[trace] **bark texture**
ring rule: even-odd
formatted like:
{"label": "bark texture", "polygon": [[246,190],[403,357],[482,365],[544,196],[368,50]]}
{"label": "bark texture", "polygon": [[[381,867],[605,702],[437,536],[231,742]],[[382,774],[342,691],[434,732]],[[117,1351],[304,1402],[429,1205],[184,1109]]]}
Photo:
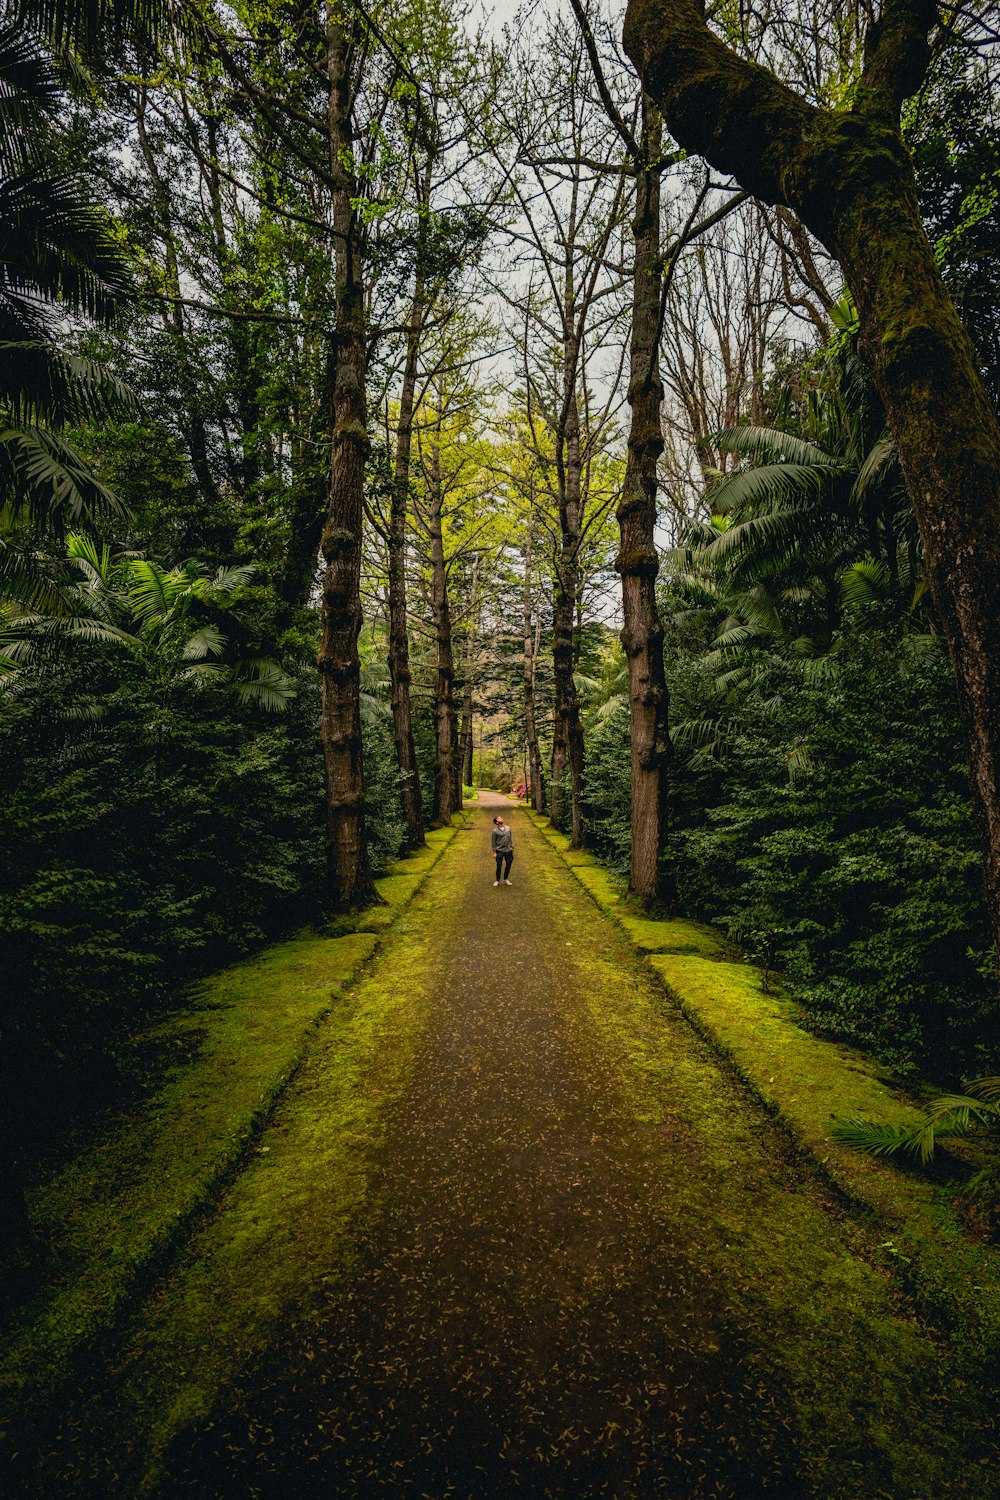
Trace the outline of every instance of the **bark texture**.
{"label": "bark texture", "polygon": [[629,399],[631,415],[626,472],[617,514],[621,544],[616,563],[622,582],[623,620],[621,638],[627,660],[630,686],[631,830],[630,890],[645,904],[665,903],[672,897],[662,858],[668,829],[667,769],[669,761],[668,700],[663,657],[663,631],[658,612],[655,587],[659,564],[655,543],[657,508],[657,463],[664,446],[660,415],[663,393],[659,364],[659,310],[662,273],[660,250],[660,153],[662,130],[657,107],[643,94],[642,109],[641,163],[637,164],[633,233],[635,247],[630,355]]}
{"label": "bark texture", "polygon": [[537,656],[537,623],[535,618],[533,588],[533,536],[529,525],[524,545],[523,651],[524,717],[527,770],[530,800],[535,811],[543,815],[545,808],[544,777],[537,728],[535,689],[535,667]]}
{"label": "bark texture", "polygon": [[579,359],[578,347],[573,339],[567,339],[565,352],[564,441],[558,447],[558,495],[560,522],[560,544],[556,562],[553,626],[554,722],[552,755],[551,818],[558,828],[566,823],[562,781],[568,768],[570,780],[569,830],[573,849],[583,847],[582,781],[584,761],[584,744],[578,697],[574,681],[576,612],[580,585],[580,553],[582,537],[582,474],[579,408],[575,385]]}
{"label": "bark texture", "polygon": [[321,542],[324,570],[322,590],[322,636],[318,662],[322,685],[321,738],[325,763],[330,895],[334,910],[355,909],[376,900],[366,840],[358,640],[362,621],[360,583],[363,498],[366,459],[369,449],[366,401],[366,352],[362,243],[353,203],[361,194],[350,167],[352,139],[347,57],[349,44],[340,8],[331,3],[326,14],[326,37],[329,90],[329,122],[333,223],[335,234],[336,355],[333,387],[329,501]]}
{"label": "bark texture", "polygon": [[461,784],[473,786],[473,745],[474,679],[478,631],[478,595],[480,560],[479,554],[474,554],[470,587],[469,622],[465,653],[460,740],[458,763],[461,777],[459,790],[461,796]]}
{"label": "bark texture", "polygon": [[456,740],[453,647],[446,561],[444,553],[442,522],[443,499],[439,448],[431,449],[429,472],[429,499],[427,516],[431,555],[431,599],[436,651],[436,667],[434,701],[435,735],[435,763],[433,821],[436,826],[447,825],[457,808],[455,796],[455,754]]}
{"label": "bark texture", "polygon": [[407,848],[414,849],[424,845],[424,814],[413,732],[410,692],[411,678],[407,622],[406,559],[406,528],[415,398],[420,335],[426,309],[422,274],[419,267],[410,313],[398,422],[387,550],[389,637],[388,660],[395,745],[400,774],[400,792]]}
{"label": "bark texture", "polygon": [[919,84],[929,60],[928,34],[938,18],[930,0],[887,0],[880,21],[868,29],[863,75],[850,110],[815,108],[763,68],[736,55],[711,33],[696,0],[630,0],[625,23],[625,46],[675,138],[761,199],[790,207],[839,260],[858,310],[862,345],[889,418],[925,552],[929,584],[953,665],[966,732],[972,794],[983,837],[987,900],[1000,953],[1000,425],[980,375],[970,340],[947,291],[920,217],[913,172],[899,127],[900,104]]}

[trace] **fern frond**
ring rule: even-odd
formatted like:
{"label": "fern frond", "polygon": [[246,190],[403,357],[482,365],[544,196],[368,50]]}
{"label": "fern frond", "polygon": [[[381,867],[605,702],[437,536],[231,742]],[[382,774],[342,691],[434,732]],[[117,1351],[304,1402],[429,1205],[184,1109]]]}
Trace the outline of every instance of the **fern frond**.
{"label": "fern frond", "polygon": [[200,661],[209,656],[222,656],[226,643],[226,638],[214,624],[205,624],[188,637],[181,650],[182,659],[188,661]]}
{"label": "fern frond", "polygon": [[[296,684],[272,658],[263,657],[248,660],[240,664],[234,674],[234,686],[241,701],[257,706],[270,712],[282,712],[296,695]],[[388,706],[381,700],[377,700],[380,713]]]}
{"label": "fern frond", "polygon": [[156,563],[147,559],[128,560],[127,567],[130,580],[129,593],[130,606],[137,621],[144,623],[158,617],[164,617],[170,613],[178,594],[185,587],[184,575],[177,570],[168,573]]}
{"label": "fern frond", "polygon": [[[773,531],[779,523],[801,525],[804,511],[812,508],[827,488],[830,476],[819,468],[788,464],[768,464],[734,473],[721,482],[709,497],[713,507],[730,515],[760,522],[768,520]],[[697,544],[693,549],[717,557],[726,550],[726,541],[740,522],[735,522],[730,527],[714,533],[713,537]]]}
{"label": "fern frond", "polygon": [[883,563],[868,559],[862,559],[853,563],[841,573],[839,581],[841,601],[845,610],[857,609],[886,598],[891,586],[888,569]]}
{"label": "fern frond", "polygon": [[986,1101],[1000,1101],[1000,1076],[985,1076],[970,1081],[967,1085],[965,1090],[968,1095]]}
{"label": "fern frond", "polygon": [[709,438],[718,450],[752,458],[774,464],[788,464],[837,468],[838,461],[815,444],[777,429],[747,425],[721,430]]}
{"label": "fern frond", "polygon": [[917,1155],[920,1151],[923,1127],[917,1130],[866,1121],[857,1118],[836,1122],[831,1128],[832,1137],[841,1144],[871,1156],[887,1158],[904,1153]]}
{"label": "fern frond", "polygon": [[869,496],[872,490],[876,488],[888,478],[898,465],[898,456],[895,439],[891,432],[886,430],[875,443],[865,457],[859,469],[851,491],[851,499],[854,504],[860,507]]}
{"label": "fern frond", "polygon": [[792,747],[785,757],[785,761],[789,782],[793,785],[800,781],[807,779],[815,769],[815,764],[806,745],[800,744]]}
{"label": "fern frond", "polygon": [[219,568],[209,581],[210,589],[218,591],[228,591],[245,586],[252,580],[257,570],[254,564]]}

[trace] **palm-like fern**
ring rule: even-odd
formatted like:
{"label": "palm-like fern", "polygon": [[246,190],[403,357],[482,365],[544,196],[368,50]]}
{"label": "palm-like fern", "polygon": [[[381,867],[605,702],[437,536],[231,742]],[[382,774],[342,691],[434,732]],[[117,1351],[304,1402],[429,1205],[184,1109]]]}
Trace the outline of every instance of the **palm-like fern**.
{"label": "palm-like fern", "polygon": [[[743,467],[719,478],[707,497],[713,511],[712,520],[695,526],[669,562],[664,579],[681,614],[715,631],[707,661],[715,670],[720,713],[674,729],[674,742],[698,760],[712,759],[721,746],[726,698],[772,692],[769,663],[775,654],[793,664],[808,683],[836,674],[835,656],[828,655],[840,627],[851,612],[876,604],[920,628],[925,589],[915,527],[907,502],[893,442],[869,379],[854,356],[839,354],[823,382],[798,413],[796,434],[775,427],[738,426],[715,436],[716,446],[743,459]],[[808,747],[798,746],[789,757],[789,775],[795,777],[808,768]]]}
{"label": "palm-like fern", "polygon": [[896,1127],[855,1119],[837,1122],[830,1131],[837,1141],[872,1156],[889,1157],[907,1155],[918,1158],[924,1165],[932,1160],[938,1139],[965,1135],[974,1127],[995,1132],[1000,1125],[1000,1077],[993,1076],[971,1081],[963,1093],[942,1096],[931,1103],[922,1122],[914,1127]]}
{"label": "palm-like fern", "polygon": [[43,37],[58,52],[70,48],[84,54],[98,52],[110,43],[129,42],[140,48],[152,48],[166,32],[187,36],[194,31],[195,11],[178,0],[14,0],[11,9],[16,19]]}
{"label": "palm-like fern", "polygon": [[687,566],[696,576],[722,579],[730,596],[740,600],[735,618],[754,629],[795,638],[815,637],[821,647],[841,610],[866,601],[859,590],[841,591],[841,578],[852,568],[871,566],[871,589],[882,597],[894,592],[901,609],[912,608],[919,585],[915,573],[916,535],[890,433],[871,384],[855,358],[841,356],[839,375],[810,394],[799,417],[801,432],[793,435],[774,427],[741,426],[722,432],[714,439],[718,447],[747,461],[739,470],[721,477],[708,496],[715,519],[693,531],[683,552]]}
{"label": "palm-like fern", "polygon": [[615,642],[603,649],[597,676],[589,675],[579,670],[574,671],[573,677],[575,686],[588,720],[595,724],[603,722],[619,709],[628,704],[629,696],[629,679],[627,662],[619,643]]}
{"label": "palm-like fern", "polygon": [[266,657],[231,657],[225,632],[212,616],[227,609],[227,597],[250,581],[253,567],[220,568],[213,574],[191,561],[169,570],[148,559],[112,556],[108,548],[79,533],[68,538],[66,571],[57,586],[61,608],[46,612],[11,601],[5,606],[0,627],[0,677],[7,692],[16,690],[21,673],[54,665],[69,642],[79,642],[127,662],[165,700],[177,689],[215,685],[231,688],[242,701],[274,712],[284,708],[294,694],[294,683],[273,659]]}
{"label": "palm-like fern", "polygon": [[[68,526],[100,524],[117,511],[117,502],[60,434],[67,426],[85,420],[100,420],[126,408],[129,398],[123,387],[92,362],[69,355],[57,343],[58,324],[68,313],[106,321],[113,317],[129,283],[128,265],[105,216],[90,200],[81,185],[53,166],[46,146],[62,91],[59,75],[50,56],[14,20],[0,24],[0,530],[8,544],[26,524],[33,534],[60,535]],[[0,581],[14,561],[0,547]]]}

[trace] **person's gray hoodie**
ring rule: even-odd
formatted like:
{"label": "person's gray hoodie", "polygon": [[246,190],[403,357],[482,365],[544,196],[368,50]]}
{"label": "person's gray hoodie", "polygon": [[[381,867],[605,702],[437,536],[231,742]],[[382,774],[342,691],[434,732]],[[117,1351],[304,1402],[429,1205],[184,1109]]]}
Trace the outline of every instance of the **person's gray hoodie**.
{"label": "person's gray hoodie", "polygon": [[491,837],[491,845],[493,853],[513,852],[513,836],[511,828],[507,826],[500,828],[494,825]]}

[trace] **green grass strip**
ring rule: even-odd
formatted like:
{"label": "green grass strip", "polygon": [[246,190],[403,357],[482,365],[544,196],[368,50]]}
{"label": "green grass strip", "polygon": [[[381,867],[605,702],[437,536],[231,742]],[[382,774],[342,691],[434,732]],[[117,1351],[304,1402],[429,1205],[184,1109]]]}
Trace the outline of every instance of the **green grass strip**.
{"label": "green grass strip", "polygon": [[65,1453],[66,1470],[47,1471],[42,1478],[54,1494],[74,1493],[82,1471],[92,1495],[115,1485],[132,1496],[154,1493],[170,1465],[171,1446],[180,1433],[207,1420],[220,1397],[274,1339],[317,1317],[351,1268],[373,1166],[384,1139],[390,1108],[404,1090],[439,980],[438,938],[440,893],[449,880],[447,864],[435,881],[433,899],[416,901],[375,963],[366,966],[346,996],[322,1020],[300,1069],[235,1174],[190,1237],[167,1274],[155,1284],[117,1340],[111,1378],[78,1381],[49,1449]]}
{"label": "green grass strip", "polygon": [[597,864],[578,863],[568,850],[569,840],[532,812],[531,819],[603,911],[623,928],[691,1023],[736,1070],[828,1180],[856,1207],[874,1215],[886,1234],[881,1252],[928,1315],[947,1329],[959,1350],[986,1370],[1000,1358],[1000,1252],[971,1238],[958,1220],[946,1189],[926,1177],[838,1145],[829,1134],[834,1118],[862,1117],[908,1127],[923,1116],[917,1103],[893,1085],[886,1069],[856,1050],[813,1035],[801,1025],[802,1011],[785,996],[763,993],[760,970],[734,957],[731,944],[711,927],[681,919],[656,920],[628,910],[625,885]]}
{"label": "green grass strip", "polygon": [[159,1041],[190,1059],[174,1067],[143,1107],[110,1123],[97,1140],[30,1193],[29,1212],[37,1238],[51,1248],[47,1280],[21,1310],[0,1353],[0,1435],[38,1401],[51,1400],[80,1356],[113,1329],[152,1273],[169,1258],[236,1169],[298,1069],[322,1020],[379,945],[379,936],[408,903],[456,832],[450,827],[428,835],[428,849],[400,865],[408,870],[377,882],[384,900],[376,930],[367,926],[368,913],[352,919],[358,930],[340,935],[306,933],[277,944],[197,985],[190,1004],[155,1029]]}

